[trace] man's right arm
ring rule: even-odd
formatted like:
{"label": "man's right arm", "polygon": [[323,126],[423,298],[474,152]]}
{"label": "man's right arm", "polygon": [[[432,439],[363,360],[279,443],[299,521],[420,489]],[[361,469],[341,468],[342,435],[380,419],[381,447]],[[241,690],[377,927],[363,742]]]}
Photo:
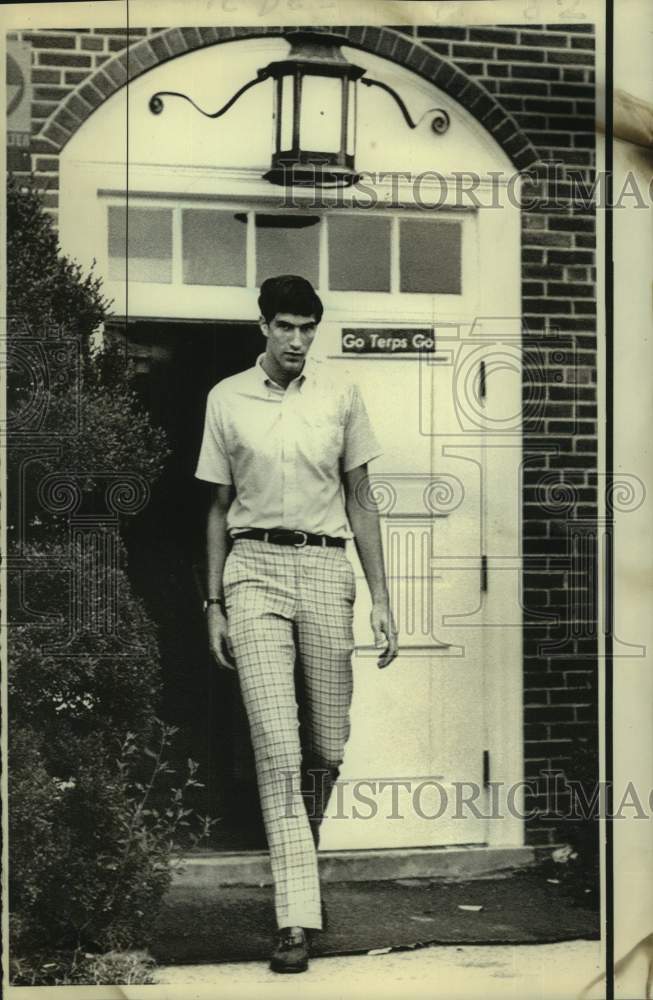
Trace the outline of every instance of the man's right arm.
{"label": "man's right arm", "polygon": [[[228,552],[227,513],[234,495],[233,486],[218,484],[214,486],[207,520],[207,597],[223,599],[223,574],[225,562]],[[212,654],[219,665],[227,669],[234,669],[232,649],[229,641],[226,615],[223,604],[209,604],[206,612],[210,647]]]}

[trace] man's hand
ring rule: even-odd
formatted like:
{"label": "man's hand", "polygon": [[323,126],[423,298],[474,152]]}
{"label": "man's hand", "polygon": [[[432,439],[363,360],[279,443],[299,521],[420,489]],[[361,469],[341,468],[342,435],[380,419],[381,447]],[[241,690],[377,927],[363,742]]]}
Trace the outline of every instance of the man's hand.
{"label": "man's hand", "polygon": [[218,666],[231,671],[235,670],[232,645],[229,638],[227,618],[219,605],[210,605],[206,612],[209,638],[209,648]]}
{"label": "man's hand", "polygon": [[396,658],[398,651],[398,636],[393,616],[387,600],[373,603],[371,615],[371,624],[376,648],[385,647],[377,662],[379,669],[387,666]]}
{"label": "man's hand", "polygon": [[347,514],[353,533],[356,546],[372,598],[371,624],[376,648],[385,647],[377,662],[380,668],[386,667],[396,658],[398,650],[397,632],[388,597],[378,512],[374,505],[374,496],[368,477],[366,463],[344,473],[343,480],[345,489]]}

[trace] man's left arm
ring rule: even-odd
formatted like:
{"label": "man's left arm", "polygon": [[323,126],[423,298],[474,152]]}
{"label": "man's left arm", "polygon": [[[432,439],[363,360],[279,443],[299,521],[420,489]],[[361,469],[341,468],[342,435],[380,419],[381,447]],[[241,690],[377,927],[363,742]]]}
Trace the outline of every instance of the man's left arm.
{"label": "man's left arm", "polygon": [[356,547],[370,591],[372,601],[371,624],[376,646],[385,648],[378,660],[378,666],[382,668],[387,666],[396,658],[398,649],[397,631],[390,605],[383,556],[379,516],[371,494],[366,463],[343,473],[347,516],[353,533]]}

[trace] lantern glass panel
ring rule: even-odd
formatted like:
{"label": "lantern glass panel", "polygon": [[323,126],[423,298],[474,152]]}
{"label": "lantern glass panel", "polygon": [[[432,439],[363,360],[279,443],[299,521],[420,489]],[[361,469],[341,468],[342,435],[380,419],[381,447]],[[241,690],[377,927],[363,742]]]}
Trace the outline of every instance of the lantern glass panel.
{"label": "lantern glass panel", "polygon": [[355,152],[356,122],[356,106],[357,84],[355,80],[350,80],[345,84],[348,88],[347,122],[346,139],[346,154],[353,157]]}
{"label": "lantern glass panel", "polygon": [[279,149],[283,151],[291,150],[293,143],[294,99],[294,75],[287,75],[282,77],[281,82],[281,106],[278,112],[281,117],[281,124]]}
{"label": "lantern glass panel", "polygon": [[308,151],[316,151],[335,154],[340,151],[342,118],[342,93],[343,81],[336,77],[325,77],[306,75],[302,79],[300,137],[300,149]]}

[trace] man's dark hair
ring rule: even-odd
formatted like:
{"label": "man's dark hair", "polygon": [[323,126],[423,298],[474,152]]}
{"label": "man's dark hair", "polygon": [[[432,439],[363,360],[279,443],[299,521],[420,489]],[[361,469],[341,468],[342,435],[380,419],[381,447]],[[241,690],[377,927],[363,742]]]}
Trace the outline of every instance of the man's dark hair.
{"label": "man's dark hair", "polygon": [[318,324],[323,316],[323,304],[309,281],[301,276],[293,275],[280,275],[268,278],[262,283],[258,300],[260,311],[266,322],[270,323],[278,313],[287,313],[304,316],[313,316]]}

